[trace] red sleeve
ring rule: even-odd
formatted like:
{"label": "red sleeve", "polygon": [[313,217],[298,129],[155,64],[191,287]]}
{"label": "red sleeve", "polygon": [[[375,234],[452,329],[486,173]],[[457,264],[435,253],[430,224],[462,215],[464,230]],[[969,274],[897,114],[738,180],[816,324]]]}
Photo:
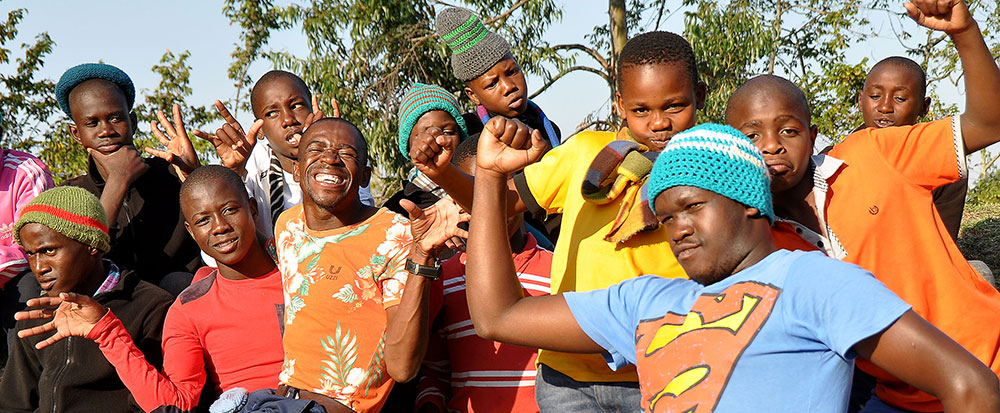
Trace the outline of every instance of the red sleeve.
{"label": "red sleeve", "polygon": [[152,411],[163,406],[174,407],[182,411],[192,411],[197,405],[202,387],[206,376],[201,345],[192,328],[184,328],[185,320],[179,305],[175,302],[168,311],[163,330],[163,345],[164,368],[162,374],[149,364],[119,319],[110,311],[94,326],[87,338],[95,341],[106,358],[115,368],[122,381],[131,392],[135,400],[144,411]]}

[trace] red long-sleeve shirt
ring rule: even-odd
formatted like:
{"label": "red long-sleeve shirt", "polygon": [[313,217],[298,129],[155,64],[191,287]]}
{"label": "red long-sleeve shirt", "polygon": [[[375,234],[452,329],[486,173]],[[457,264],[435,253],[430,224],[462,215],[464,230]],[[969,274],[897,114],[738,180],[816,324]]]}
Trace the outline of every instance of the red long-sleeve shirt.
{"label": "red long-sleeve shirt", "polygon": [[138,403],[145,411],[152,411],[161,407],[174,407],[182,411],[195,410],[206,376],[217,394],[235,387],[242,387],[250,391],[277,387],[279,374],[283,360],[281,333],[283,322],[283,299],[280,274],[276,269],[267,275],[253,279],[237,281],[222,278],[214,269],[206,267],[199,270],[199,279],[179,295],[168,311],[164,325],[162,343],[164,364],[162,373],[147,363],[118,319],[110,313],[100,320],[87,337],[97,342],[102,352],[115,369]]}

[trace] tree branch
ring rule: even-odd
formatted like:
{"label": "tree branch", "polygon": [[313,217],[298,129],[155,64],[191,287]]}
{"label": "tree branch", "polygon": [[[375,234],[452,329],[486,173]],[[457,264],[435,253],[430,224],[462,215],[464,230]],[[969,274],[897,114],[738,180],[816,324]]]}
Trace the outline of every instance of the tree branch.
{"label": "tree branch", "polygon": [[609,130],[613,130],[617,129],[615,125],[609,121],[603,120],[593,120],[579,125],[574,133],[569,136],[571,136],[576,134],[593,126],[600,125],[606,126]]}
{"label": "tree branch", "polygon": [[491,19],[485,21],[484,24],[491,25],[496,22],[500,20],[505,20],[515,11],[519,8],[526,4],[529,0],[520,0],[512,6],[507,10]]}
{"label": "tree branch", "polygon": [[606,59],[595,50],[581,44],[563,44],[559,45],[553,46],[550,48],[555,51],[560,50],[579,50],[589,55],[600,64],[605,71],[610,71],[610,67]]}
{"label": "tree branch", "polygon": [[981,169],[984,176],[988,171],[1000,158],[1000,153],[999,153],[986,163],[984,158],[988,155],[985,149],[981,151],[983,155],[984,163]]}
{"label": "tree branch", "polygon": [[540,94],[565,75],[575,71],[584,71],[596,74],[604,79],[610,86],[610,78],[607,73],[604,72],[597,69],[586,66],[572,66],[562,71],[548,81],[544,85],[529,96],[529,99],[533,99]]}

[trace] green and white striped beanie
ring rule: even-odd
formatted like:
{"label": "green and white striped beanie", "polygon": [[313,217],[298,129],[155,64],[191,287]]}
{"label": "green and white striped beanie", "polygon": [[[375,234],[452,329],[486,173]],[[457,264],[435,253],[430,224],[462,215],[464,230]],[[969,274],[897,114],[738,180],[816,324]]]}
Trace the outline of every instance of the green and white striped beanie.
{"label": "green and white striped beanie", "polygon": [[510,46],[506,40],[486,27],[480,19],[470,10],[465,8],[452,7],[443,10],[437,14],[435,23],[437,34],[448,46],[452,52],[451,63],[454,75],[461,81],[470,81],[480,76],[492,67],[510,51]]}

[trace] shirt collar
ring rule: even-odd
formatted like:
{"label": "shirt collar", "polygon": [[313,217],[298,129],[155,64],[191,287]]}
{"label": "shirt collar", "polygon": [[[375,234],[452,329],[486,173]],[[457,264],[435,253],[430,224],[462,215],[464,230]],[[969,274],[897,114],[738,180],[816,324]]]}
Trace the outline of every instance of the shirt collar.
{"label": "shirt collar", "polygon": [[825,180],[827,180],[831,177],[844,166],[844,161],[829,155],[821,154],[812,155],[811,159],[816,169],[817,176],[821,177]]}
{"label": "shirt collar", "polygon": [[94,293],[94,297],[112,290],[117,286],[121,279],[121,272],[115,263],[108,259],[103,259],[103,262],[108,270],[108,275],[96,292]]}

